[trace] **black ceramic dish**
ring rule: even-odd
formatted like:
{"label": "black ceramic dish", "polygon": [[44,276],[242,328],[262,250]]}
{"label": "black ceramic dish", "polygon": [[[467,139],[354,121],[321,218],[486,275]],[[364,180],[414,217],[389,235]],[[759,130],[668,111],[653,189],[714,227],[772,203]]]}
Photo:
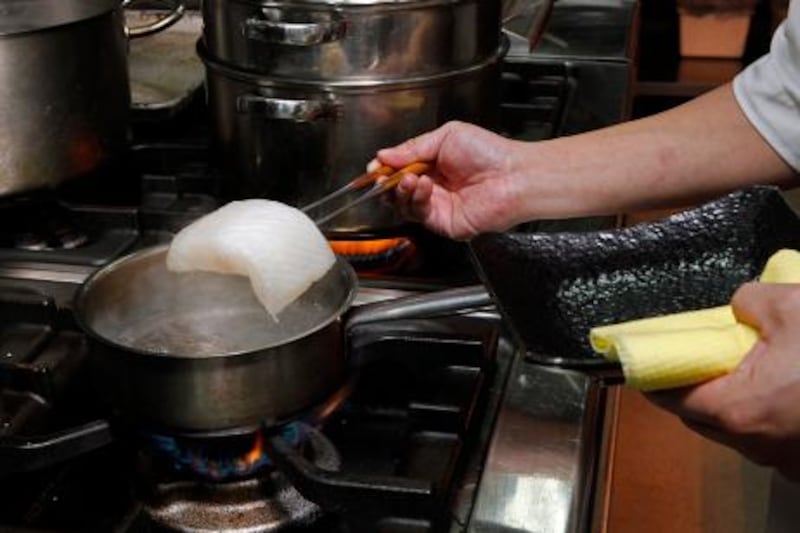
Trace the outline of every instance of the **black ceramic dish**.
{"label": "black ceramic dish", "polygon": [[528,350],[527,359],[532,362],[588,371],[604,376],[619,376],[619,366],[607,362],[593,352],[588,342],[588,331],[593,326],[725,304],[739,285],[756,277],[771,254],[782,248],[800,249],[800,221],[776,188],[754,186],[662,220],[621,229],[582,233],[516,233],[483,235],[473,240],[472,247],[484,281],[491,291],[499,309]]}

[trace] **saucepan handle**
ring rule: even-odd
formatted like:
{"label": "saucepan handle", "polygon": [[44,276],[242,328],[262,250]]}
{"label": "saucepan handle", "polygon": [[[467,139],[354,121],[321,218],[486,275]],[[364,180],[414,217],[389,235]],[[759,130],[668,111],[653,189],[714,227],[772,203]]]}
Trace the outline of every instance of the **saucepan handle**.
{"label": "saucepan handle", "polygon": [[[181,0],[170,0],[169,3],[172,7],[170,12],[151,23],[125,28],[127,36],[132,39],[148,36],[164,30],[170,27],[179,21],[183,16],[185,12],[185,3]],[[121,5],[126,8],[137,1],[136,0],[123,0]]]}
{"label": "saucepan handle", "polygon": [[54,465],[108,445],[114,440],[109,422],[105,420],[96,420],[77,427],[69,428],[57,433],[39,436],[14,436],[0,437],[0,478],[5,474],[31,471]]}
{"label": "saucepan handle", "polygon": [[384,302],[365,305],[353,310],[349,316],[347,323],[349,328],[365,324],[391,320],[429,318],[457,313],[462,314],[475,311],[484,310],[494,305],[492,298],[483,285],[472,285],[462,287],[403,297]]}

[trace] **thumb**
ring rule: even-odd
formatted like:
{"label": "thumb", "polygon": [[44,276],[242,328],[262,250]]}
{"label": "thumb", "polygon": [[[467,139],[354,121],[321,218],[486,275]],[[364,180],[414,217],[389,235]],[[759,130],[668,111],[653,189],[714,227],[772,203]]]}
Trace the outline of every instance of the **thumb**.
{"label": "thumb", "polygon": [[732,308],[737,320],[753,327],[759,331],[762,336],[767,336],[783,325],[800,311],[800,284],[783,284],[750,282],[743,285],[737,290],[731,301]]}
{"label": "thumb", "polygon": [[733,372],[696,385],[647,393],[647,397],[659,406],[672,412],[685,421],[710,428],[724,428],[729,431],[741,424],[741,420],[751,413],[752,400],[742,408],[743,398],[747,399],[752,390],[752,373],[748,367],[755,367],[767,355],[767,346],[762,342],[758,342]]}

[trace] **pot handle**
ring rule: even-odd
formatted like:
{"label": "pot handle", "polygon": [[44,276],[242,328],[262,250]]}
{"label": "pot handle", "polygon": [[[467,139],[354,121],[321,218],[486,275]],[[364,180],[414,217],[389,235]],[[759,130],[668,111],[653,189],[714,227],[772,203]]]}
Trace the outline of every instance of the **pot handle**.
{"label": "pot handle", "polygon": [[[157,33],[170,27],[180,20],[183,16],[185,12],[185,4],[183,0],[171,0],[172,10],[166,15],[151,23],[133,27],[125,27],[126,35],[131,39],[143,37]],[[138,0],[122,0],[122,7],[127,7]]]}
{"label": "pot handle", "polygon": [[379,303],[364,305],[353,310],[347,321],[348,329],[370,323],[392,320],[428,318],[456,313],[463,313],[485,309],[494,305],[492,297],[482,284],[462,287],[403,297]]}
{"label": "pot handle", "polygon": [[270,119],[279,120],[288,120],[296,122],[310,122],[318,119],[334,117],[338,114],[338,105],[330,100],[317,100],[276,98],[255,94],[243,94],[236,99],[236,108],[239,113],[258,114]]}
{"label": "pot handle", "polygon": [[68,429],[52,434],[40,436],[10,436],[0,437],[0,477],[6,474],[36,470],[51,466],[103,447],[111,443],[114,439],[109,422],[105,420],[96,420],[77,427]]}
{"label": "pot handle", "polygon": [[294,46],[311,46],[341,40],[346,34],[346,22],[337,15],[332,14],[330,20],[302,22],[288,22],[277,20],[269,20],[277,17],[272,12],[272,10],[263,10],[264,18],[249,18],[242,22],[241,31],[246,39],[274,44],[280,44]]}

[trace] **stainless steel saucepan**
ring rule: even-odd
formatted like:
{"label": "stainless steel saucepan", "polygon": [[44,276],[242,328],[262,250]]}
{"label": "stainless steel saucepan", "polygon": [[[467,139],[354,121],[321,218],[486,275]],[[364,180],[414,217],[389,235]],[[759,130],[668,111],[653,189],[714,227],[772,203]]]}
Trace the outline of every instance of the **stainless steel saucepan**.
{"label": "stainless steel saucepan", "polygon": [[254,297],[247,278],[208,273],[177,274],[167,270],[165,262],[166,246],[140,251],[112,263],[89,278],[76,295],[75,314],[80,325],[98,345],[92,361],[98,388],[120,415],[146,426],[186,431],[215,431],[272,421],[277,422],[320,401],[340,387],[346,377],[343,351],[342,316],[349,307],[357,289],[356,278],[350,266],[340,262],[274,321]]}
{"label": "stainless steel saucepan", "polygon": [[257,301],[246,278],[208,273],[174,273],[167,270],[165,262],[166,245],[143,250],[113,262],[92,275],[78,291],[74,308],[76,319],[96,346],[90,350],[97,388],[117,414],[139,426],[185,432],[214,432],[281,423],[335,395],[351,377],[345,349],[345,328],[379,320],[428,316],[458,308],[489,304],[489,298],[485,291],[454,293],[449,297],[410,298],[394,303],[364,305],[348,314],[359,284],[350,264],[339,259],[328,273],[278,316],[280,321],[274,321]]}

